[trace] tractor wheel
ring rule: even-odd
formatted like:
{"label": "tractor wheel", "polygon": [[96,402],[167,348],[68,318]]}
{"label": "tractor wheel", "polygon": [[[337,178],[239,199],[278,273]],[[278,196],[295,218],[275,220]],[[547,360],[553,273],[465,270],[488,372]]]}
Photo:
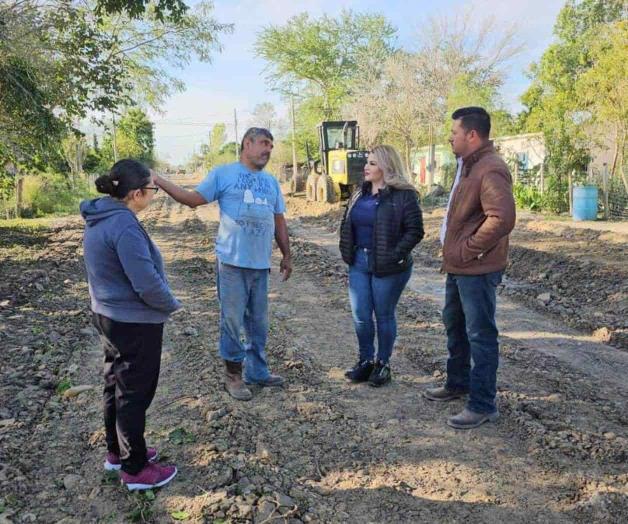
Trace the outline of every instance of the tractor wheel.
{"label": "tractor wheel", "polygon": [[306,184],[306,201],[317,201],[317,183],[319,176],[312,173],[307,177]]}
{"label": "tractor wheel", "polygon": [[317,185],[317,201],[332,203],[335,201],[335,193],[332,180],[329,176],[325,175],[320,175]]}
{"label": "tractor wheel", "polygon": [[341,192],[340,197],[341,200],[346,200],[350,198],[354,191],[356,187],[354,184],[344,185],[345,184],[340,184],[340,188]]}

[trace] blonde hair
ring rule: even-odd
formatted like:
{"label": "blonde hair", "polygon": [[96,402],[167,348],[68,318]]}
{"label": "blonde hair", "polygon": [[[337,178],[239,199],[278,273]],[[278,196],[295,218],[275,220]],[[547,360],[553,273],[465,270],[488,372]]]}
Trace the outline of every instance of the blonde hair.
{"label": "blonde hair", "polygon": [[400,155],[395,148],[389,145],[380,145],[373,148],[371,152],[375,157],[378,167],[383,171],[385,185],[400,190],[417,190],[408,180]]}

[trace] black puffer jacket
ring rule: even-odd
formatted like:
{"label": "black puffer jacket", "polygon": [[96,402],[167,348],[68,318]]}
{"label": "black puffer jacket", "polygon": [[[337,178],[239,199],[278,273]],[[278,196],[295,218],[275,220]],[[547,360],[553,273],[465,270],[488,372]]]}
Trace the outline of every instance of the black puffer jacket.
{"label": "black puffer jacket", "polygon": [[[417,193],[412,190],[399,190],[389,187],[380,190],[379,203],[376,209],[376,216],[374,229],[372,266],[371,271],[375,276],[384,276],[401,272],[407,269],[412,263],[411,251],[424,237],[423,221]],[[341,224],[339,245],[342,258],[349,265],[353,264],[356,249],[351,221],[351,209],[360,196],[371,191],[371,184],[367,182],[360,189],[354,193],[347,204]]]}

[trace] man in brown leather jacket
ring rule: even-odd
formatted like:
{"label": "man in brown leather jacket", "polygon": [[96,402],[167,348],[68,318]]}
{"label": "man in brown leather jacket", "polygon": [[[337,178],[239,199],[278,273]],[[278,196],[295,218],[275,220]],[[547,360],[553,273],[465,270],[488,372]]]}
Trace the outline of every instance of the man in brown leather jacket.
{"label": "man in brown leather jacket", "polygon": [[448,354],[446,386],[424,391],[425,398],[437,401],[448,401],[469,395],[465,409],[459,414],[449,418],[447,423],[454,428],[465,429],[477,427],[488,421],[495,421],[499,416],[495,403],[498,360],[498,332],[495,321],[496,291],[507,263],[508,236],[515,224],[515,205],[512,190],[512,181],[507,165],[495,150],[489,138],[491,116],[481,107],[467,107],[454,111],[450,143],[458,161],[458,168],[441,231],[441,242],[443,246],[443,271],[447,273],[445,306],[443,312],[443,321],[446,329]]}

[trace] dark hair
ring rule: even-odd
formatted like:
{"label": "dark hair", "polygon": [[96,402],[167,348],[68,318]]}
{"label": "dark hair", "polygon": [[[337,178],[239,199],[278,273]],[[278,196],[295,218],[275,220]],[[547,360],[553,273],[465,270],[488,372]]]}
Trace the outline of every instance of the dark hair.
{"label": "dark hair", "polygon": [[145,165],[135,160],[129,159],[124,159],[115,163],[108,174],[98,177],[95,181],[96,189],[101,193],[107,194],[119,199],[125,198],[130,191],[142,188],[148,184],[150,180],[150,171]]}
{"label": "dark hair", "polygon": [[258,136],[263,136],[269,139],[274,141],[274,138],[272,134],[268,129],[264,128],[254,127],[250,127],[245,133],[242,139],[240,147],[242,151],[244,148],[244,144],[245,140],[249,139],[255,141]]}
{"label": "dark hair", "polygon": [[491,127],[490,116],[484,108],[480,107],[463,107],[465,108],[460,108],[453,112],[452,117],[453,120],[461,119],[461,126],[468,132],[475,130],[479,137],[485,139],[489,137]]}

